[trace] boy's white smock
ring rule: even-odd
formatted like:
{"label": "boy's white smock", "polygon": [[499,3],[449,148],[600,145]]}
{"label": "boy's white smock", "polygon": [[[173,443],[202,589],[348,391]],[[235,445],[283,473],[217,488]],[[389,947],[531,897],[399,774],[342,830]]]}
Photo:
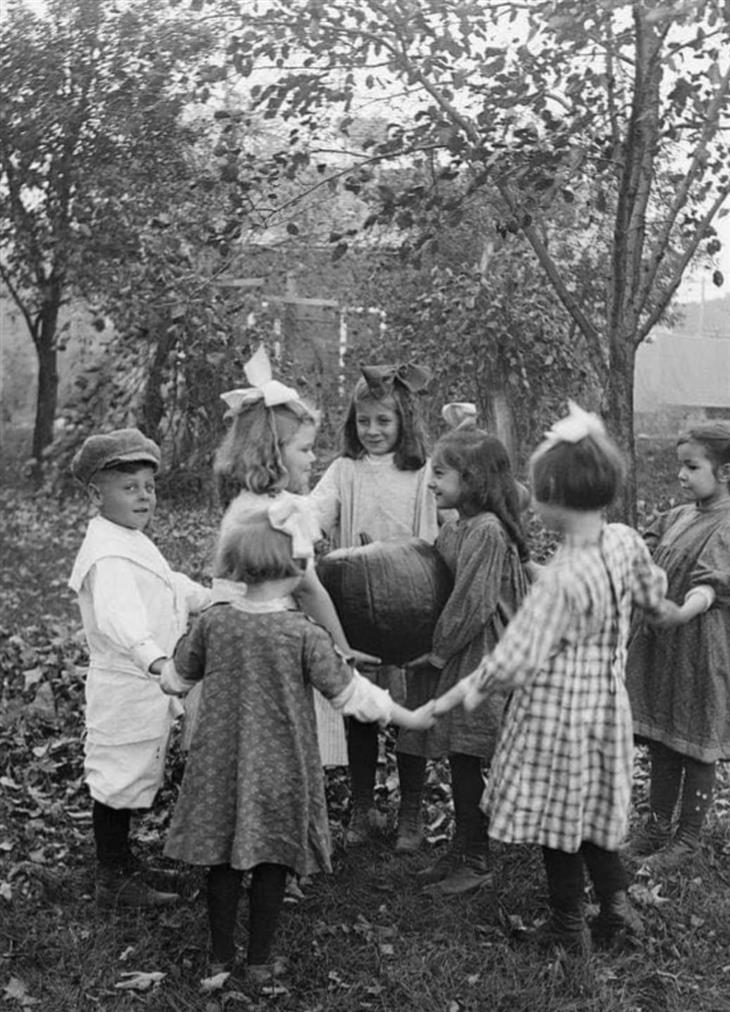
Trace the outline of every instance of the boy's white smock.
{"label": "boy's white smock", "polygon": [[86,688],[86,721],[88,741],[115,746],[166,736],[172,719],[180,712],[180,703],[162,694],[157,681],[149,673],[149,665],[158,658],[170,656],[179,637],[186,631],[189,613],[210,604],[210,591],[178,572],[174,572],[151,540],[140,531],[128,529],[99,516],[91,519],[68,584],[77,593],[90,656]]}

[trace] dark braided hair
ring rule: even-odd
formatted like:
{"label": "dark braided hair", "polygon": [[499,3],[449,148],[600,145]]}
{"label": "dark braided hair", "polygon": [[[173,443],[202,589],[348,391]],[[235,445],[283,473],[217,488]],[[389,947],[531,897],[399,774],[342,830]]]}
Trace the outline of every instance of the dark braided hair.
{"label": "dark braided hair", "polygon": [[457,429],[449,432],[439,439],[434,449],[433,457],[458,472],[464,494],[460,507],[465,515],[471,516],[488,511],[496,515],[517,548],[520,559],[524,562],[529,559],[529,551],[521,520],[518,486],[514,478],[508,454],[502,442],[485,431],[463,422]]}

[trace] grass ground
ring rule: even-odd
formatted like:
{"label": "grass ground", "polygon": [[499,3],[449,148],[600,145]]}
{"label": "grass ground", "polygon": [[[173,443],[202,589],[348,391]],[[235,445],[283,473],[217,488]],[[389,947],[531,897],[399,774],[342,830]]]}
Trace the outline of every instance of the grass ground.
{"label": "grass ground", "polygon": [[[286,906],[277,950],[292,960],[287,993],[254,1001],[240,992],[201,992],[206,956],[205,913],[197,876],[185,874],[186,903],[170,912],[114,915],[97,913],[92,899],[93,865],[88,801],[81,778],[81,707],[85,656],[76,607],[65,581],[87,517],[79,502],[56,503],[0,490],[5,520],[0,535],[3,564],[0,626],[0,1008],[61,1012],[148,1009],[152,1012],[268,1008],[291,1012],[667,1012],[730,1012],[730,782],[723,772],[700,858],[676,877],[654,881],[637,877],[631,889],[648,926],[645,945],[630,953],[600,953],[577,963],[538,955],[526,938],[547,909],[539,852],[534,848],[495,848],[495,886],[464,898],[437,901],[417,888],[412,872],[429,861],[451,831],[449,780],[441,766],[432,768],[427,795],[431,844],[415,857],[395,858],[388,835],[362,851],[336,848],[334,876],[312,881],[301,900]],[[167,509],[163,503],[153,535],[173,564],[196,577],[205,574],[214,519],[196,507]],[[644,513],[667,503],[675,485],[672,448],[652,446],[640,460],[639,480]],[[181,773],[181,759],[173,748],[168,781],[156,809],[135,826],[141,850],[158,855]],[[334,837],[339,842],[347,815],[347,788],[342,773],[330,777],[328,787]],[[379,805],[392,821],[398,797],[389,746],[380,771]],[[646,772],[642,756],[636,760],[636,817],[645,804]],[[149,974],[147,989],[126,988],[133,972]],[[245,943],[245,898],[241,910],[240,938]]]}

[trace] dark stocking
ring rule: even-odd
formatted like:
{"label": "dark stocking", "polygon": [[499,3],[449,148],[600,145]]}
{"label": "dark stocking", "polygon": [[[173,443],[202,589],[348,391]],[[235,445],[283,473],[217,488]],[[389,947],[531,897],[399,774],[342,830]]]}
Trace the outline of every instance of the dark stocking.
{"label": "dark stocking", "polygon": [[619,892],[624,892],[627,888],[629,880],[617,851],[610,851],[589,842],[584,842],[580,850],[599,902],[603,902],[609,897]]}
{"label": "dark stocking", "polygon": [[480,802],[485,787],[481,771],[481,759],[477,757],[453,752],[449,757],[456,829],[456,841],[468,853],[484,853],[488,848],[488,840],[486,834],[486,819],[480,808]]}
{"label": "dark stocking", "polygon": [[242,872],[226,864],[209,867],[207,878],[207,904],[213,962],[233,964],[235,952],[234,936],[242,876]]}
{"label": "dark stocking", "polygon": [[650,763],[650,806],[653,816],[661,822],[671,823],[681,786],[684,757],[661,743],[654,742],[649,745]]}
{"label": "dark stocking", "polygon": [[716,767],[714,763],[704,763],[689,757],[685,757],[684,766],[685,773],[678,831],[678,837],[695,841],[699,838],[701,829],[712,801]]}
{"label": "dark stocking", "polygon": [[378,754],[378,735],[379,725],[375,723],[362,723],[350,717],[348,729],[348,756],[353,804],[359,807],[371,808],[373,804],[373,791],[375,786]]}
{"label": "dark stocking", "polygon": [[109,867],[120,867],[125,864],[129,851],[129,834],[131,815],[130,809],[114,809],[96,800],[93,803],[92,815],[93,829],[96,848],[97,859],[100,864]]}
{"label": "dark stocking", "polygon": [[279,864],[265,863],[256,866],[253,871],[250,893],[249,918],[249,938],[247,961],[249,965],[262,965],[269,961],[272,945],[283,905],[288,868]]}

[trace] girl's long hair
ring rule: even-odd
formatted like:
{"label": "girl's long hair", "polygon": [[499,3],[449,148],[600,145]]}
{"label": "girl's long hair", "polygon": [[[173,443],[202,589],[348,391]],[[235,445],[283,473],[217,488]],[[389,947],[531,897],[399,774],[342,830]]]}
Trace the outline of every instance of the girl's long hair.
{"label": "girl's long hair", "polygon": [[364,378],[360,378],[355,385],[342,429],[341,440],[341,455],[353,459],[360,459],[367,454],[358,437],[356,420],[358,404],[367,401],[384,404],[396,411],[399,423],[399,434],[394,449],[394,464],[398,470],[419,470],[426,463],[428,442],[416,397],[405,386],[395,382],[391,390],[384,399],[373,396]]}
{"label": "girl's long hair", "polygon": [[439,439],[434,449],[433,460],[439,460],[458,473],[464,493],[460,505],[464,513],[471,516],[488,511],[493,513],[498,517],[517,549],[522,562],[529,560],[529,551],[521,520],[518,486],[514,478],[508,454],[502,442],[484,431],[466,423]]}
{"label": "girl's long hair", "polygon": [[259,494],[273,493],[286,488],[289,477],[282,460],[280,448],[292,439],[303,425],[317,426],[318,413],[300,400],[268,408],[262,400],[245,406],[235,417],[215,455],[214,469],[219,497],[225,506],[243,489]]}

